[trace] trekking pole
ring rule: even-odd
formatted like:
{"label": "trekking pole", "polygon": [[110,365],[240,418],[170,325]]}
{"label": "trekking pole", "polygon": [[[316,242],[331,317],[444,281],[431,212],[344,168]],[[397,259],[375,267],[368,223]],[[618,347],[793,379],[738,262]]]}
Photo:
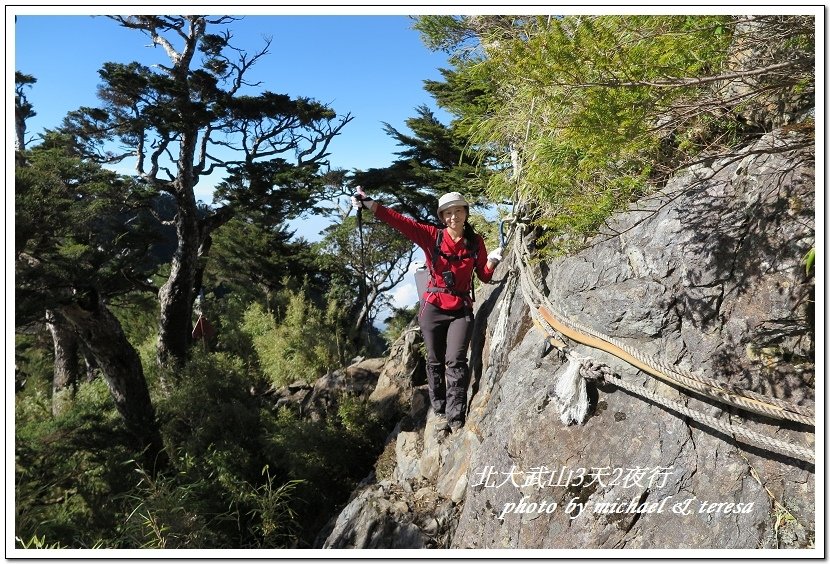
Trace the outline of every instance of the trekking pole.
{"label": "trekking pole", "polygon": [[365,312],[364,324],[366,329],[366,343],[367,350],[369,345],[369,332],[368,328],[369,314],[369,309],[368,290],[366,282],[365,247],[362,229],[363,224],[362,219],[362,211],[363,207],[362,202],[367,198],[361,187],[358,187],[356,192],[355,197],[361,204],[356,213],[357,226],[359,237],[359,248],[361,272],[360,278],[361,290],[363,297]]}

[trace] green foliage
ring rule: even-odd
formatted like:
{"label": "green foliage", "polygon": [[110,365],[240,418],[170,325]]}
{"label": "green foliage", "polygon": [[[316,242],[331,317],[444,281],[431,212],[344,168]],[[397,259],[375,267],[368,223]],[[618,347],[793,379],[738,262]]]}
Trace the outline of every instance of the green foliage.
{"label": "green foliage", "polygon": [[382,334],[388,346],[395,342],[418,314],[419,306],[416,304],[412,306],[397,308],[395,307],[391,308],[391,314],[388,318],[384,320],[386,326]]}
{"label": "green foliage", "polygon": [[[250,336],[261,369],[265,377],[277,388],[296,381],[312,382],[327,371],[338,366],[340,361],[337,340],[332,332],[340,329],[331,325],[326,315],[311,303],[303,293],[288,291],[286,304],[282,309],[279,321],[257,303],[252,304],[245,312],[242,324],[243,331]],[[330,314],[335,311],[336,305],[332,304],[329,309]]]}
{"label": "green foliage", "polygon": [[273,299],[275,293],[286,287],[299,288],[305,279],[324,285],[326,277],[319,267],[312,245],[304,241],[289,241],[293,235],[284,224],[269,226],[259,215],[249,218],[237,217],[230,221],[215,233],[205,279],[210,287],[220,289],[221,293],[233,292],[240,300],[265,302],[270,308],[269,300]]}
{"label": "green foliage", "polygon": [[462,17],[449,15],[425,15],[416,18],[412,27],[420,33],[423,41],[430,50],[440,50],[450,53],[458,51],[458,46],[466,40],[474,38],[471,32],[465,24]]}
{"label": "green foliage", "polygon": [[177,453],[173,461],[175,470],[153,482],[143,481],[143,491],[135,492],[129,502],[130,513],[140,507],[132,537],[147,542],[187,543],[189,547],[233,546],[266,548],[289,546],[297,536],[309,544],[337,505],[346,499],[356,483],[368,472],[385,432],[368,402],[348,397],[340,398],[337,416],[327,421],[306,421],[288,409],[274,411],[248,392],[252,383],[241,361],[219,353],[196,356],[183,368],[180,386],[158,406],[167,451]]}
{"label": "green foliage", "polygon": [[144,375],[151,397],[162,392],[158,387],[158,380],[159,374],[156,353],[158,334],[158,304],[155,297],[149,293],[131,292],[111,300],[111,310],[119,321],[127,339],[133,345],[140,360]]}
{"label": "green foliage", "polygon": [[252,508],[249,515],[255,517],[255,533],[260,540],[259,547],[264,548],[282,548],[293,545],[296,536],[296,524],[297,514],[291,505],[296,488],[305,482],[301,480],[291,480],[280,485],[275,484],[275,478],[271,475],[268,465],[263,468],[262,473],[266,478],[266,482],[249,492],[249,497]]}
{"label": "green foliage", "polygon": [[[661,142],[653,126],[659,111],[667,112],[673,101],[690,97],[692,88],[658,89],[645,87],[644,83],[666,76],[694,76],[708,68],[717,67],[726,52],[726,39],[715,34],[718,18],[700,18],[693,21],[680,17],[628,17],[609,16],[593,18],[556,18],[538,28],[538,22],[524,26],[530,34],[527,39],[500,40],[498,50],[488,50],[489,58],[473,66],[493,79],[502,94],[490,113],[475,120],[475,143],[497,143],[505,147],[522,146],[520,171],[510,167],[496,175],[503,177],[492,184],[491,197],[504,196],[505,188],[513,184],[523,198],[542,203],[540,224],[551,230],[549,237],[564,235],[569,241],[594,232],[608,215],[628,203],[635,195],[644,194]],[[513,175],[519,172],[518,185]]]}
{"label": "green foliage", "polygon": [[27,549],[59,549],[63,548],[59,542],[51,543],[51,544],[46,541],[46,537],[39,537],[35,534],[27,542],[19,537],[15,537],[16,544],[18,548]]}
{"label": "green foliage", "polygon": [[[16,123],[21,122],[25,124],[26,120],[37,115],[27,97],[25,93],[25,88],[30,86],[37,82],[36,78],[16,70],[15,73],[15,117]],[[20,150],[24,149],[24,146],[17,146],[16,149]],[[24,132],[16,132],[22,136]],[[25,145],[26,140],[23,138],[23,145]]]}
{"label": "green foliage", "polygon": [[[81,384],[72,410],[56,419],[51,416],[48,392],[48,370],[44,370],[42,388],[30,384],[16,396],[16,534],[19,546],[137,548],[281,548],[297,545],[307,546],[336,509],[369,470],[386,432],[368,402],[352,397],[339,398],[337,413],[327,421],[307,422],[288,412],[274,411],[251,392],[262,376],[241,359],[228,353],[196,352],[178,371],[177,385],[164,394],[155,392],[155,403],[170,466],[155,473],[136,463],[131,440],[102,380]],[[141,325],[142,309],[124,307],[118,314]],[[148,327],[135,328],[135,334],[151,347],[155,339]],[[287,309],[298,296],[287,291],[279,294],[278,305]],[[160,370],[148,356],[151,381],[159,382]],[[330,330],[317,329],[317,340],[329,339]],[[266,320],[260,307],[259,325],[273,330]],[[21,335],[19,343],[31,343],[35,336]],[[35,359],[33,345],[21,356]]]}
{"label": "green foliage", "polygon": [[344,395],[339,398],[337,415],[339,423],[351,437],[360,441],[365,441],[369,444],[376,443],[383,438],[378,432],[383,432],[379,418],[368,401],[352,396]]}
{"label": "green foliage", "polygon": [[302,480],[295,490],[297,497],[305,502],[297,505],[298,519],[303,525],[302,539],[309,544],[330,517],[332,511],[346,501],[358,483],[370,470],[381,447],[385,431],[379,425],[368,404],[359,400],[340,397],[338,416],[327,421],[312,421],[300,418],[292,409],[281,408],[269,422],[265,451],[269,459],[278,461],[287,479]]}
{"label": "green foliage", "polygon": [[141,471],[140,487],[124,500],[130,509],[129,535],[133,542],[154,547],[220,548],[230,546],[267,548],[284,547],[290,544],[295,524],[291,493],[295,485],[281,480],[262,469],[280,462],[263,455],[264,434],[270,416],[250,392],[252,381],[241,361],[224,353],[194,355],[180,372],[180,381],[176,388],[157,404],[167,451],[175,453],[174,470],[162,476],[152,477]]}
{"label": "green foliage", "polygon": [[[606,217],[664,182],[673,172],[705,154],[724,154],[753,131],[744,118],[804,92],[808,103],[814,82],[811,61],[812,23],[800,17],[757,18],[750,28],[738,29],[742,18],[723,16],[480,16],[456,17],[423,16],[415,23],[428,47],[449,50],[455,69],[443,72],[446,81],[427,83],[440,105],[459,116],[451,125],[470,139],[470,147],[498,156],[495,162],[478,161],[480,166],[494,171],[487,179],[487,194],[493,202],[505,199],[525,201],[552,252],[572,250],[596,232]],[[734,92],[729,82],[711,77],[785,62],[791,66],[786,73],[759,73],[757,79],[739,84]],[[737,70],[730,56],[742,60]],[[470,36],[479,40],[471,51]]]}
{"label": "green foliage", "polygon": [[91,162],[79,159],[61,136],[51,135],[46,138],[43,144],[25,153],[26,165],[15,167],[15,203],[16,323],[20,325],[42,318],[44,308],[53,308],[69,300],[69,288],[95,288],[102,295],[116,295],[130,291],[143,283],[156,268],[147,248],[154,242],[157,224],[146,211],[147,194],[129,179],[121,177]]}
{"label": "green foliage", "polygon": [[461,129],[443,124],[426,105],[416,108],[417,115],[406,120],[406,124],[413,134],[404,133],[384,123],[386,133],[402,148],[395,154],[399,157],[388,167],[354,172],[353,182],[364,187],[377,200],[382,195],[389,195],[385,202],[388,206],[394,202],[397,210],[421,221],[436,221],[435,203],[441,194],[454,191],[463,193],[473,202],[482,201],[488,172],[476,163],[487,160],[487,154],[479,147],[470,147],[468,136]]}
{"label": "green foliage", "polygon": [[122,498],[125,506],[130,509],[121,528],[121,542],[128,546],[157,549],[195,548],[219,545],[216,536],[210,529],[205,515],[198,510],[201,506],[198,484],[178,483],[176,479],[165,475],[153,477],[139,467],[136,473],[141,477],[138,485]]}
{"label": "green foliage", "polygon": [[215,352],[220,352],[241,360],[253,385],[258,386],[265,379],[257,369],[257,359],[250,334],[245,331],[243,322],[245,311],[251,306],[251,302],[234,292],[220,298],[208,293],[203,307],[204,313],[216,330],[217,334]]}
{"label": "green foliage", "polygon": [[282,369],[285,363],[277,344],[277,323],[275,317],[256,302],[245,310],[240,329],[251,341],[259,368],[266,377],[269,382],[281,382],[289,377],[283,375]]}
{"label": "green foliage", "polygon": [[16,395],[21,394],[25,395],[40,394],[48,396],[51,389],[51,383],[54,370],[54,356],[49,337],[45,330],[41,330],[28,333],[15,333],[15,385]]}
{"label": "green foliage", "polygon": [[153,477],[140,469],[136,470],[141,479],[137,487],[121,498],[126,516],[120,529],[120,542],[125,546],[159,549],[168,548],[226,548],[233,545],[242,548],[284,548],[290,546],[295,539],[296,515],[290,504],[295,501],[292,494],[298,482],[293,481],[277,484],[265,465],[261,473],[264,478],[254,484],[237,479],[233,493],[228,497],[225,490],[215,491],[217,485],[212,475],[197,476],[192,473],[193,459],[178,460],[179,472]]}
{"label": "green foliage", "polygon": [[[139,469],[140,481],[137,487],[122,498],[128,513],[121,529],[121,542],[127,546],[158,549],[187,548],[226,548],[233,545],[242,548],[287,548],[295,541],[296,514],[291,505],[294,501],[293,493],[299,481],[291,481],[278,484],[266,465],[262,470],[263,480],[254,484],[237,479],[234,484],[234,490],[228,498],[225,491],[215,492],[216,500],[211,500],[211,492],[217,485],[211,475],[195,477],[185,470],[192,469],[193,461],[179,460],[180,473],[154,477]],[[216,502],[227,500],[227,508]]]}
{"label": "green foliage", "polygon": [[183,452],[189,456],[203,458],[213,448],[227,449],[240,455],[234,463],[246,468],[248,453],[256,451],[256,439],[260,425],[258,406],[248,391],[252,382],[240,360],[225,353],[205,354],[194,354],[189,362],[178,371],[178,385],[157,402],[157,410],[168,452]]}
{"label": "green foliage", "polygon": [[471,211],[468,221],[479,235],[484,239],[485,245],[488,250],[495,249],[499,244],[499,225],[497,221],[491,221],[482,215]]}
{"label": "green foliage", "polygon": [[[367,213],[363,215],[362,229],[358,230],[355,217],[347,217],[341,223],[330,226],[320,244],[321,256],[327,270],[333,273],[328,299],[328,303],[348,304],[348,306],[334,311],[339,326],[346,328],[345,334],[349,341],[344,351],[373,356],[380,355],[386,346],[371,323],[377,312],[389,304],[388,292],[408,277],[408,270],[415,253],[413,244],[394,229]],[[340,355],[345,359],[351,356]]]}
{"label": "green foliage", "polygon": [[[111,545],[118,513],[115,498],[135,484],[123,470],[123,461],[130,457],[133,439],[125,430],[120,416],[115,412],[106,384],[101,380],[79,385],[73,409],[57,418],[52,418],[43,397],[18,397],[16,403],[15,448],[15,514],[16,536],[22,539],[49,539],[49,544],[57,543],[64,547],[88,547],[104,541]],[[39,410],[42,417],[32,417]]]}
{"label": "green foliage", "polygon": [[805,267],[805,272],[808,277],[811,270],[814,270],[815,262],[815,257],[816,251],[814,246],[805,254],[802,261]]}

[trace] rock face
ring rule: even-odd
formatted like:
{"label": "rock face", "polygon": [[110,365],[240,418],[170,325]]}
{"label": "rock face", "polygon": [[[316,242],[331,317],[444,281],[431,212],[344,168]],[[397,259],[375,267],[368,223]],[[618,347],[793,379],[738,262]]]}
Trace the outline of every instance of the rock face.
{"label": "rock face", "polygon": [[371,358],[361,360],[349,366],[327,374],[317,379],[313,384],[299,381],[274,391],[271,400],[276,408],[285,406],[296,410],[301,415],[313,421],[325,420],[330,414],[337,413],[338,403],[342,396],[350,396],[360,398],[368,398],[375,389],[382,370],[387,363],[384,359]]}
{"label": "rock face", "polygon": [[[568,363],[555,352],[547,354],[545,338],[533,325],[512,258],[508,256],[479,300],[471,359],[470,407],[464,429],[446,437],[436,434],[427,413],[423,386],[409,386],[410,410],[392,434],[383,462],[337,519],[323,547],[550,548],[809,548],[815,538],[815,469],[812,463],[728,436],[608,382],[588,383],[589,415],[582,425],[563,425],[552,389]],[[803,405],[814,403],[814,282],[801,261],[814,242],[814,157],[810,140],[778,132],[766,136],[734,158],[691,169],[608,223],[609,229],[581,253],[536,265],[534,283],[566,316],[663,361],[742,388]],[[607,353],[571,342],[573,350],[606,365],[622,378],[714,418],[813,449],[813,428],[756,415],[665,384]]]}

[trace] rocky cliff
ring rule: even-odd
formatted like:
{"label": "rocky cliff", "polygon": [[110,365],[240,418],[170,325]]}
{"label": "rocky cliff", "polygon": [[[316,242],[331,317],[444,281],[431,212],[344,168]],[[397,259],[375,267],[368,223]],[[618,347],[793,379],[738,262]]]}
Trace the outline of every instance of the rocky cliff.
{"label": "rocky cliff", "polygon": [[[403,405],[404,413],[373,473],[319,540],[323,548],[808,548],[815,540],[815,467],[811,461],[745,441],[614,384],[613,378],[587,382],[588,412],[583,423],[563,424],[554,386],[570,365],[535,326],[516,268],[514,240],[491,285],[480,292],[471,355],[470,405],[465,428],[443,439],[432,431],[417,349],[417,331],[405,334],[381,373],[373,398],[384,405]],[[813,140],[800,131],[776,130],[731,157],[695,166],[674,178],[665,188],[611,219],[603,233],[578,254],[532,265],[532,282],[565,316],[671,365],[768,396],[808,407],[814,403],[814,281],[801,259],[815,243],[815,189]],[[565,339],[568,350],[606,366],[628,384],[641,387],[720,422],[738,425],[786,443],[813,450],[813,427],[751,413],[654,378],[610,354]]]}

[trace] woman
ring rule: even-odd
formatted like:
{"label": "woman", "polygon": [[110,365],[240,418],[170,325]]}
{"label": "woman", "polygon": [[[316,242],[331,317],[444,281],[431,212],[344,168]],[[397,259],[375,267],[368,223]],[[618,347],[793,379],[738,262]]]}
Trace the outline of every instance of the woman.
{"label": "woman", "polygon": [[435,415],[436,430],[455,432],[463,426],[466,409],[468,381],[469,377],[467,353],[472,334],[473,318],[471,290],[474,271],[482,282],[489,282],[496,266],[501,260],[502,249],[498,248],[488,255],[483,239],[468,222],[469,204],[460,193],[452,192],[444,195],[439,199],[437,211],[439,219],[447,228],[441,229],[415,221],[379,204],[366,196],[360,186],[351,203],[357,209],[366,208],[374,213],[377,218],[400,232],[408,239],[424,250],[430,275],[429,289],[419,299],[422,305],[419,314],[419,322],[428,353],[427,368],[430,402]]}

